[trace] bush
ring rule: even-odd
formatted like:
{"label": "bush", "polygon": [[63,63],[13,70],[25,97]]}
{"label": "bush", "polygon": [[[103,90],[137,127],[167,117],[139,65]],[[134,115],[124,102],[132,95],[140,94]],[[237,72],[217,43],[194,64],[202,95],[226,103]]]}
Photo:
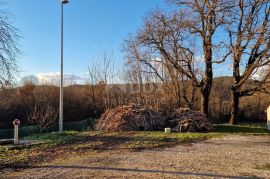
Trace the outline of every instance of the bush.
{"label": "bush", "polygon": [[[19,128],[19,137],[24,137],[32,134],[39,133],[39,130],[38,126],[24,126]],[[0,132],[0,139],[9,138],[13,138],[14,134],[14,129],[1,129]]]}

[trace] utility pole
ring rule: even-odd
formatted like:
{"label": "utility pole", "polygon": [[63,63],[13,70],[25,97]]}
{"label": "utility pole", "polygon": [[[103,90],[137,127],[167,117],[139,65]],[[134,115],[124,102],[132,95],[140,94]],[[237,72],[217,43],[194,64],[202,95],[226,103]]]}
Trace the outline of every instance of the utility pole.
{"label": "utility pole", "polygon": [[60,86],[60,98],[59,115],[59,131],[60,133],[63,132],[63,31],[64,19],[63,15],[64,17],[64,5],[68,3],[68,0],[61,0],[61,69]]}

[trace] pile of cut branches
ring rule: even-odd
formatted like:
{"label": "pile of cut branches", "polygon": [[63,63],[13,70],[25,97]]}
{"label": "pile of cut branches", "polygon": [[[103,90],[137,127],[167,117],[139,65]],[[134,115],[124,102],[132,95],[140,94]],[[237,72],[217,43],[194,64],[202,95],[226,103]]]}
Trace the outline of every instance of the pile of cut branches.
{"label": "pile of cut branches", "polygon": [[120,106],[113,109],[108,109],[101,117],[98,121],[95,127],[97,131],[98,130],[109,131],[111,132],[116,131],[146,131],[161,130],[163,126],[163,121],[160,114],[150,109],[144,108],[139,107],[134,104],[130,104],[125,106]]}
{"label": "pile of cut branches", "polygon": [[189,108],[178,108],[180,109],[176,109],[165,119],[166,127],[169,127],[173,130],[171,131],[180,132],[208,132],[212,130],[213,128],[213,126],[211,122],[207,119],[205,115],[197,111],[190,110]]}

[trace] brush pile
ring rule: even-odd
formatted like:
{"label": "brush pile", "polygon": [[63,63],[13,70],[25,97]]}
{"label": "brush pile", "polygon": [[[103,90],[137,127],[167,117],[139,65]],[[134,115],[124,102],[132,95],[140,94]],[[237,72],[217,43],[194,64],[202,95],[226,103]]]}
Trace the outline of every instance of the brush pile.
{"label": "brush pile", "polygon": [[126,106],[120,106],[116,108],[112,109],[108,109],[101,117],[98,121],[95,127],[97,131],[98,130],[108,131],[112,132],[117,131],[143,131],[161,130],[163,126],[163,121],[161,117],[160,118],[160,114],[150,109],[143,108],[139,107],[134,104],[130,104]]}
{"label": "brush pile", "polygon": [[212,123],[208,121],[204,114],[201,114],[201,113],[197,111],[193,111],[188,108],[178,108],[180,109],[175,109],[175,111],[171,113],[165,121],[166,125],[166,127],[169,127],[173,130],[171,131],[180,132],[207,132],[211,131],[213,127]]}

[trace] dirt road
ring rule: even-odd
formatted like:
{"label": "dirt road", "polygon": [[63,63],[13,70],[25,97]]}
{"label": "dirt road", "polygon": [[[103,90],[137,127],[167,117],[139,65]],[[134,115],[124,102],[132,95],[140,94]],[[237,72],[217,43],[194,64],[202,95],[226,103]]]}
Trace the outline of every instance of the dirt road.
{"label": "dirt road", "polygon": [[197,143],[179,145],[171,148],[154,149],[137,151],[122,150],[88,151],[81,153],[76,152],[72,153],[68,153],[64,156],[58,157],[52,161],[16,171],[17,172],[3,172],[1,178],[92,178],[241,178],[270,178],[270,136],[227,136],[222,138],[217,138]]}

